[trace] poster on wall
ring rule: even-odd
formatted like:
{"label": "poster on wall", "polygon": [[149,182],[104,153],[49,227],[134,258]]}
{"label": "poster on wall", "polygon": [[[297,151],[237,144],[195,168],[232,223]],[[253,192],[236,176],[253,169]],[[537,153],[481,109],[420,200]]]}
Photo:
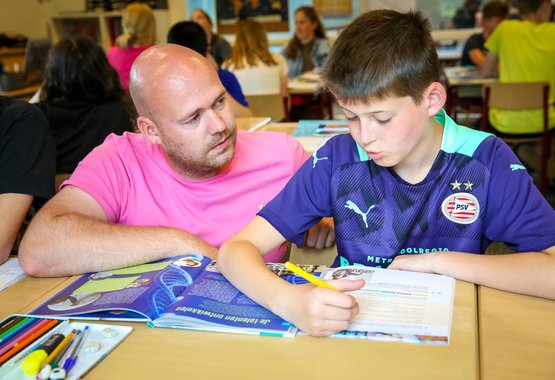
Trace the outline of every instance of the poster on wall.
{"label": "poster on wall", "polygon": [[349,16],[352,14],[353,8],[352,0],[313,0],[313,6],[319,14],[323,17],[345,16]]}
{"label": "poster on wall", "polygon": [[253,19],[263,24],[267,32],[285,31],[289,31],[288,12],[288,0],[216,0],[218,24],[218,33],[235,33],[236,29],[236,25],[239,20],[248,18]]}

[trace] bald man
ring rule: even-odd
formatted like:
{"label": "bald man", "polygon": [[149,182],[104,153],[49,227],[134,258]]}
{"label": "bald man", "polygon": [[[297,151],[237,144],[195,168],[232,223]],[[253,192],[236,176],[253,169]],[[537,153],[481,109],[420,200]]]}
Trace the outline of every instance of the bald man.
{"label": "bald man", "polygon": [[[216,259],[218,246],[247,224],[262,207],[277,194],[308,156],[294,138],[284,134],[265,132],[249,133],[237,131],[234,117],[228,102],[228,96],[216,73],[205,58],[192,50],[176,45],[157,45],[143,52],[134,63],[130,77],[130,92],[139,115],[137,122],[140,133],[126,133],[122,136],[111,135],[82,161],[58,194],[41,209],[29,227],[20,248],[20,262],[25,271],[34,276],[59,276],[106,270],[148,262],[193,251]],[[334,240],[333,230],[323,223],[307,232],[307,246],[330,246]],[[285,252],[281,245],[265,257],[267,261],[281,261]]]}

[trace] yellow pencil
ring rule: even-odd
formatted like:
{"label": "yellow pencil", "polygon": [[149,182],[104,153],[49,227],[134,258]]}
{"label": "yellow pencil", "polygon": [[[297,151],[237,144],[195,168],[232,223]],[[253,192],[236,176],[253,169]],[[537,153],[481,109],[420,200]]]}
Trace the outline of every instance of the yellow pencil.
{"label": "yellow pencil", "polygon": [[296,265],[286,261],[285,266],[286,268],[294,273],[299,276],[305,279],[315,285],[329,289],[337,291],[339,290],[335,288],[327,283],[312,275],[300,268],[296,266]]}

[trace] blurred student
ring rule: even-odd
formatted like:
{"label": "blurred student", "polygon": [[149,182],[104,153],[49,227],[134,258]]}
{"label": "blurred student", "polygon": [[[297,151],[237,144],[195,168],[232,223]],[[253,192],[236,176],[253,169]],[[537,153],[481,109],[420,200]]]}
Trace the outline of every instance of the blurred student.
{"label": "blurred student", "polygon": [[330,44],[326,37],[324,26],[314,8],[309,6],[302,6],[295,10],[295,34],[283,50],[282,54],[287,60],[289,71],[289,78],[293,78],[305,72],[315,70],[322,66],[330,51]]}
{"label": "blurred student", "polygon": [[454,17],[452,21],[454,27],[458,29],[467,28],[474,28],[476,25],[476,16],[480,8],[481,0],[466,0],[461,8],[457,9]]}
{"label": "blurred student", "polygon": [[270,51],[266,32],[263,26],[258,22],[250,19],[238,21],[236,39],[229,59],[225,61],[223,67],[234,73],[238,80],[245,95],[261,95],[282,94],[283,97],[287,97],[288,66],[284,58],[278,54],[272,54]]}
{"label": "blurred student", "polygon": [[129,76],[132,64],[139,55],[149,47],[155,44],[155,20],[153,11],[147,4],[137,3],[131,3],[123,10],[122,17],[122,25],[123,33],[116,38],[115,45],[108,51],[107,56],[110,63],[118,72],[122,86],[127,92],[129,85]]}
{"label": "blurred student", "polygon": [[[302,231],[324,217],[334,217],[338,254],[334,266],[361,265],[440,274],[502,290],[555,299],[555,212],[543,197],[512,151],[502,140],[484,132],[457,125],[442,108],[446,100],[446,90],[439,82],[440,65],[429,22],[418,12],[399,13],[391,10],[375,10],[359,16],[339,36],[320,74],[346,116],[350,133],[333,137],[300,168],[277,197],[260,210],[257,217],[237,234],[221,246],[218,256],[218,268],[240,290],[252,299],[311,335],[328,335],[346,328],[359,311],[356,300],[344,292],[362,288],[363,281],[334,280],[330,282],[339,292],[312,285],[291,285],[282,280],[264,265],[262,255],[286,239],[294,243],[301,241]],[[518,253],[502,255],[484,255],[485,250],[493,241],[506,243]]]}
{"label": "blurred student", "polygon": [[124,132],[133,130],[134,109],[128,96],[121,86],[116,71],[109,63],[102,48],[88,37],[73,37],[60,40],[50,51],[46,65],[44,82],[40,95],[40,101],[37,105],[42,109],[48,119],[56,147],[56,174],[72,173],[83,158],[97,146],[101,144],[109,134],[114,133],[120,135]]}
{"label": "blurred student", "polygon": [[37,208],[52,196],[54,192],[55,162],[55,148],[48,127],[48,122],[42,112],[33,105],[23,101],[19,101],[8,97],[0,96],[0,220],[0,264],[7,260],[11,252],[18,233],[28,213],[29,208],[33,205]]}
{"label": "blurred student", "polygon": [[[522,0],[515,3],[521,14],[522,20],[506,20],[501,22],[485,43],[488,52],[482,70],[482,75],[486,77],[495,75],[499,70],[499,81],[504,82],[535,82],[544,81],[549,83],[550,87],[549,102],[550,106],[549,115],[549,124],[551,128],[555,127],[555,24],[549,21],[551,16],[552,5],[550,0]],[[543,129],[541,110],[508,111],[495,109],[491,109],[489,113],[489,122],[496,132],[506,134],[535,134],[542,133]]]}
{"label": "blurred student", "polygon": [[208,46],[205,32],[199,24],[191,21],[184,21],[177,23],[170,28],[167,38],[167,42],[187,47],[206,57],[209,61],[213,63],[214,67],[218,73],[219,78],[225,88],[231,97],[229,100],[231,106],[236,117],[248,117],[252,116],[252,112],[248,109],[248,105],[240,85],[237,79],[233,73],[218,66],[212,56],[208,52]]}
{"label": "blurred student", "polygon": [[509,9],[508,5],[500,1],[494,0],[485,5],[482,12],[482,25],[483,31],[480,33],[474,34],[466,41],[461,58],[461,65],[473,65],[481,68],[485,60],[487,51],[484,46],[485,42],[500,22],[507,18]]}
{"label": "blurred student", "polygon": [[206,33],[209,53],[213,56],[219,66],[228,58],[231,53],[232,48],[228,41],[219,35],[213,32],[213,24],[209,15],[203,9],[194,9],[191,15],[191,20],[199,24],[203,28]]}

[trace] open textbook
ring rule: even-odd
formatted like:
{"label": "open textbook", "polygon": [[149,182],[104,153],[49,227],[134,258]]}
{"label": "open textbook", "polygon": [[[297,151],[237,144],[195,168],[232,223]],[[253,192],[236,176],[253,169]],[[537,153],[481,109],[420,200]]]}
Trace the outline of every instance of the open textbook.
{"label": "open textbook", "polygon": [[[297,328],[251,300],[233,286],[217,269],[215,263],[208,258],[197,254],[188,254],[178,257],[126,268],[83,275],[34,310],[29,314],[48,316],[74,316],[80,319],[98,319],[136,321],[146,321],[150,326],[292,337],[297,333]],[[352,293],[359,301],[361,312],[347,331],[341,332],[335,336],[440,344],[448,344],[453,301],[454,281],[451,277],[357,266],[332,269],[314,265],[299,265],[302,269],[324,279],[347,278],[364,278],[366,282],[365,288]],[[267,264],[270,269],[287,281],[294,284],[307,283],[304,279],[287,270],[283,264]]]}

